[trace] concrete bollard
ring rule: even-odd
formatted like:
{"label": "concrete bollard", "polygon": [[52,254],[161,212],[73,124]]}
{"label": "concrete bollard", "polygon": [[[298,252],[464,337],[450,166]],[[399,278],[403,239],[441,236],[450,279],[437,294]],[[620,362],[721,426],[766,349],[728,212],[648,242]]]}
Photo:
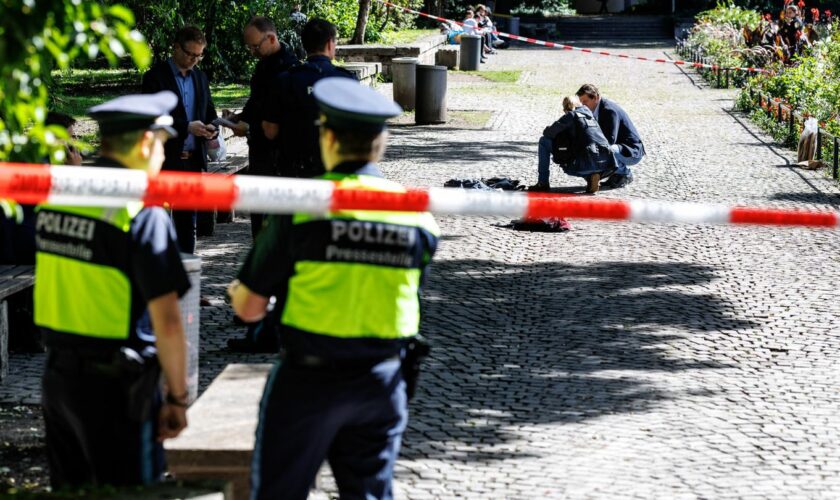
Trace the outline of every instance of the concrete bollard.
{"label": "concrete bollard", "polygon": [[195,401],[197,396],[199,375],[199,344],[200,322],[200,293],[201,271],[202,264],[201,257],[191,254],[182,253],[181,258],[190,282],[190,289],[180,300],[180,307],[187,345],[187,383],[190,402]]}
{"label": "concrete bollard", "polygon": [[446,101],[447,79],[447,70],[446,66],[418,65],[416,73],[417,84],[415,120],[415,124],[437,124],[446,122]]}
{"label": "concrete bollard", "polygon": [[478,35],[465,35],[461,35],[460,48],[460,58],[459,69],[463,71],[475,71],[479,70],[480,62],[482,55],[482,37]]}
{"label": "concrete bollard", "polygon": [[409,111],[415,109],[416,81],[416,69],[419,58],[411,57],[400,57],[392,59],[391,69],[393,80],[393,98],[404,110]]}

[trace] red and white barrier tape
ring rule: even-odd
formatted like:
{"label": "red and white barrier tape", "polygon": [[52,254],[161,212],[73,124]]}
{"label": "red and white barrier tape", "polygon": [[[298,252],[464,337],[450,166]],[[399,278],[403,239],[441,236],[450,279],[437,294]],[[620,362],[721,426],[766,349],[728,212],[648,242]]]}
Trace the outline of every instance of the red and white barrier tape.
{"label": "red and white barrier tape", "polygon": [[[502,37],[537,45],[545,46],[551,48],[558,48],[564,50],[577,51],[599,55],[634,60],[679,65],[697,68],[706,68],[714,70],[735,71],[740,71],[754,73],[767,73],[767,71],[761,68],[749,67],[725,67],[709,64],[697,63],[681,60],[673,60],[657,58],[650,58],[625,54],[618,54],[606,51],[601,51],[583,48],[535,39],[498,31],[492,31],[492,33]],[[387,6],[403,10],[403,11],[440,21],[454,24],[464,26],[465,23],[436,16],[393,4],[385,0],[375,0]]]}
{"label": "red and white barrier tape", "polygon": [[493,192],[452,188],[409,189],[405,192],[387,192],[336,188],[336,184],[331,181],[250,176],[232,176],[176,172],[165,172],[150,178],[145,172],[115,168],[54,166],[0,163],[0,197],[28,204],[43,203],[91,206],[120,206],[126,203],[141,201],[149,206],[169,204],[185,209],[208,210],[217,208],[222,210],[239,209],[265,213],[322,212],[349,210],[427,211],[438,214],[521,217],[536,219],[554,217],[578,218],[660,223],[770,224],[774,225],[839,227],[840,213],[736,207],[693,203],[640,200],[610,200],[584,196],[569,196],[519,192]]}

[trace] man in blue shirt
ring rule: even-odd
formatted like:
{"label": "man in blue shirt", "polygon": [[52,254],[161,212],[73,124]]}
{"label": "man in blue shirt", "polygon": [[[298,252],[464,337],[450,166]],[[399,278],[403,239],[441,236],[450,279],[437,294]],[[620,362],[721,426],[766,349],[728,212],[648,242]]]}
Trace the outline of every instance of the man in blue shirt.
{"label": "man in blue shirt", "polygon": [[585,84],[578,91],[576,95],[580,98],[581,103],[592,111],[610,145],[610,149],[614,155],[616,167],[615,172],[601,185],[612,189],[625,187],[633,181],[633,174],[629,167],[637,164],[645,157],[645,149],[637,130],[625,110],[615,102],[601,97],[598,88],[592,84]]}
{"label": "man in blue shirt", "polygon": [[[210,94],[208,77],[196,65],[203,59],[206,42],[204,35],[197,27],[185,26],[178,31],[171,58],[155,65],[144,75],[142,87],[143,93],[154,93],[164,90],[173,91],[178,97],[178,102],[171,114],[178,137],[170,139],[165,145],[165,153],[164,170],[199,172],[206,169],[206,141],[218,134],[211,122],[218,117]],[[193,210],[182,211],[174,209],[172,215],[181,250],[188,253],[195,253],[197,213]]]}

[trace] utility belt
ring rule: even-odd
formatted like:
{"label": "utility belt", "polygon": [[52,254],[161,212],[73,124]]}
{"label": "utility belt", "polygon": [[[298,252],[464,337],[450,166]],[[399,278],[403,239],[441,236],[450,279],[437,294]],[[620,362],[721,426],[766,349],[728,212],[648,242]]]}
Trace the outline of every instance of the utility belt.
{"label": "utility belt", "polygon": [[123,347],[118,349],[100,351],[96,350],[65,348],[48,350],[46,366],[48,370],[53,370],[63,375],[72,376],[82,375],[114,380],[122,386],[126,404],[126,417],[139,422],[147,420],[150,416],[152,407],[156,397],[160,374],[160,367],[157,357],[144,357],[131,348]]}
{"label": "utility belt", "polygon": [[388,361],[395,361],[401,359],[396,355],[385,358],[339,359],[327,358],[315,355],[299,353],[282,349],[280,353],[280,359],[286,364],[297,368],[312,369],[337,372],[346,371],[366,371],[379,364]]}
{"label": "utility belt", "polygon": [[280,356],[282,362],[292,367],[333,372],[351,372],[366,371],[383,362],[401,360],[400,368],[403,378],[406,383],[406,393],[410,400],[414,395],[421,368],[422,359],[428,356],[430,352],[430,345],[421,337],[415,336],[405,340],[402,356],[396,355],[385,358],[339,359],[333,359],[281,349]]}

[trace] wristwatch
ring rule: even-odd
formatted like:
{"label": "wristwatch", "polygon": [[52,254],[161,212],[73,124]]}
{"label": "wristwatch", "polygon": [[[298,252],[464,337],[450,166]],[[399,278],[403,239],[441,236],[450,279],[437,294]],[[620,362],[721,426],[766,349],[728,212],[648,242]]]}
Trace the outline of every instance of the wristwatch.
{"label": "wristwatch", "polygon": [[168,393],[165,399],[166,404],[185,408],[189,407],[188,400],[189,393],[185,392],[182,396],[176,396],[171,393]]}

